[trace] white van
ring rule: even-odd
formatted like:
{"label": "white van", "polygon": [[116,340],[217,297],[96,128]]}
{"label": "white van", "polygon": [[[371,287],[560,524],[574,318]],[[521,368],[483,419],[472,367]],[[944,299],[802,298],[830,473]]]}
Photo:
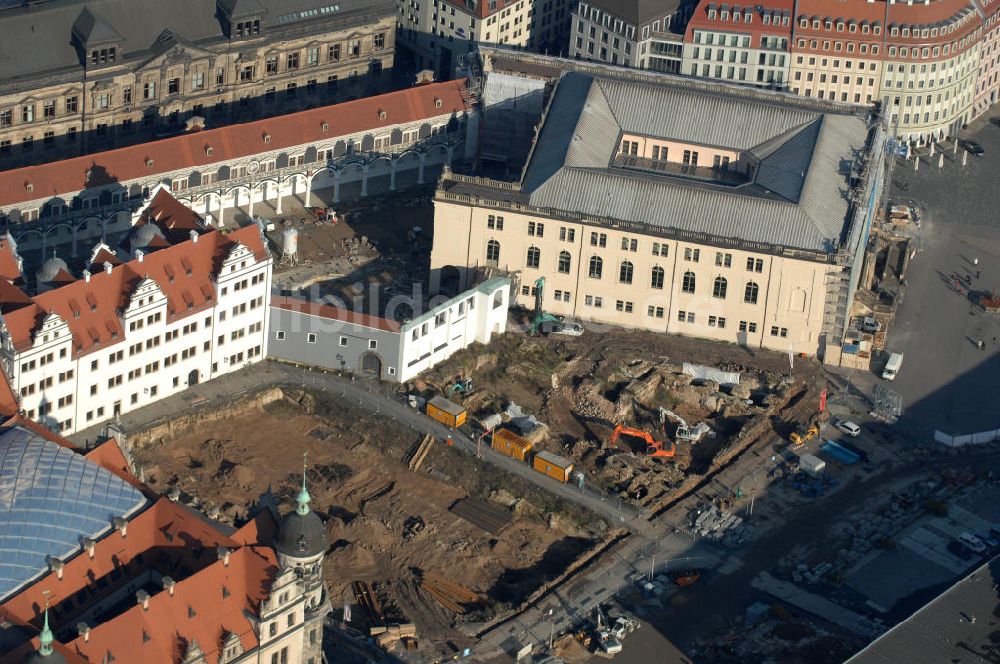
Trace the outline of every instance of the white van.
{"label": "white van", "polygon": [[891,353],[882,374],[882,378],[888,380],[894,380],[901,366],[903,359],[903,354],[899,353]]}

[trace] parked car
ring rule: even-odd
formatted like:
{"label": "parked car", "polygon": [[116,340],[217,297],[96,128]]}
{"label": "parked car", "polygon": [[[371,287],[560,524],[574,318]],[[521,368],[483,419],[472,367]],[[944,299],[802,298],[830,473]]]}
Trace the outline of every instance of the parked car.
{"label": "parked car", "polygon": [[982,156],[986,153],[983,147],[974,141],[968,140],[963,142],[963,147],[971,154],[975,156]]}
{"label": "parked car", "polygon": [[841,420],[836,423],[836,428],[848,435],[852,437],[856,437],[860,435],[862,429],[857,424],[847,420]]}
{"label": "parked car", "polygon": [[954,555],[962,560],[967,561],[972,560],[975,556],[974,552],[962,543],[956,540],[951,540],[947,546],[947,550]]}
{"label": "parked car", "polygon": [[970,532],[963,532],[955,539],[976,553],[981,553],[985,551],[987,547],[980,539]]}

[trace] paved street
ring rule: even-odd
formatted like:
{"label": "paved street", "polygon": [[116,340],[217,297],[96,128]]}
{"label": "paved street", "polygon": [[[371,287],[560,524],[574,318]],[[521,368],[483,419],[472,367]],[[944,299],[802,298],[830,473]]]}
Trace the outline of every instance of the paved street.
{"label": "paved street", "polygon": [[[954,273],[972,276],[971,290],[1000,289],[1000,188],[996,185],[1000,168],[1000,127],[985,120],[980,120],[966,133],[986,149],[985,157],[968,156],[968,166],[962,167],[962,149],[955,155],[946,147],[944,169],[937,169],[939,155],[923,159],[919,171],[913,172],[911,163],[898,163],[893,178],[893,194],[902,199],[911,199],[927,211],[920,231],[922,251],[911,264],[907,280],[907,291],[888,336],[887,349],[905,354],[904,365],[892,387],[903,394],[908,418],[926,434],[937,428],[948,433],[966,433],[1000,427],[1000,394],[994,388],[1000,350],[1000,319],[973,312],[968,299],[949,288],[947,280]],[[973,341],[985,339],[987,350],[978,350]]]}

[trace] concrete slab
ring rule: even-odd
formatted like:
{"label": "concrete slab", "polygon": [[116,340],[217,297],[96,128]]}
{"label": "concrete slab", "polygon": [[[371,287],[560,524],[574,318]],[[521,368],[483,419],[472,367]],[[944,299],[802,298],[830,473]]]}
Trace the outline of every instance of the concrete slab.
{"label": "concrete slab", "polygon": [[954,578],[956,571],[950,566],[942,566],[928,558],[924,552],[915,551],[901,542],[897,551],[882,553],[848,579],[847,585],[861,593],[879,606],[891,609],[901,599],[908,596],[921,589],[945,582]]}

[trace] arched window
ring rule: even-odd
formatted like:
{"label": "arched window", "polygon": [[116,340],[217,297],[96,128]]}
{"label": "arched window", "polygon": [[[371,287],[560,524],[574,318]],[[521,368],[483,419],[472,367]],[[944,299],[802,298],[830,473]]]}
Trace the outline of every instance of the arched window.
{"label": "arched window", "polygon": [[540,263],[540,250],[534,246],[530,246],[527,251],[526,265],[530,268],[538,268]]}
{"label": "arched window", "polygon": [[603,260],[597,256],[591,256],[589,263],[589,269],[588,276],[592,278],[599,279],[602,277],[603,265]]}
{"label": "arched window", "polygon": [[751,281],[746,283],[744,299],[745,303],[756,304],[758,301],[759,287],[755,282]]}
{"label": "arched window", "polygon": [[628,284],[632,284],[634,271],[633,264],[629,261],[622,261],[620,268],[619,279],[620,283]]}
{"label": "arched window", "polygon": [[652,267],[651,278],[651,287],[657,289],[662,289],[664,286],[665,272],[663,268],[658,266]]}
{"label": "arched window", "polygon": [[724,299],[726,297],[727,285],[727,280],[723,277],[720,276],[715,279],[713,287],[713,297]]}
{"label": "arched window", "polygon": [[498,263],[500,255],[500,243],[495,240],[489,240],[486,249],[486,261],[494,263]]}
{"label": "arched window", "polygon": [[682,285],[682,292],[687,293],[695,293],[696,280],[695,275],[692,271],[686,271],[683,276]]}
{"label": "arched window", "polygon": [[560,251],[558,262],[558,272],[566,274],[570,273],[571,265],[571,254],[567,251]]}

